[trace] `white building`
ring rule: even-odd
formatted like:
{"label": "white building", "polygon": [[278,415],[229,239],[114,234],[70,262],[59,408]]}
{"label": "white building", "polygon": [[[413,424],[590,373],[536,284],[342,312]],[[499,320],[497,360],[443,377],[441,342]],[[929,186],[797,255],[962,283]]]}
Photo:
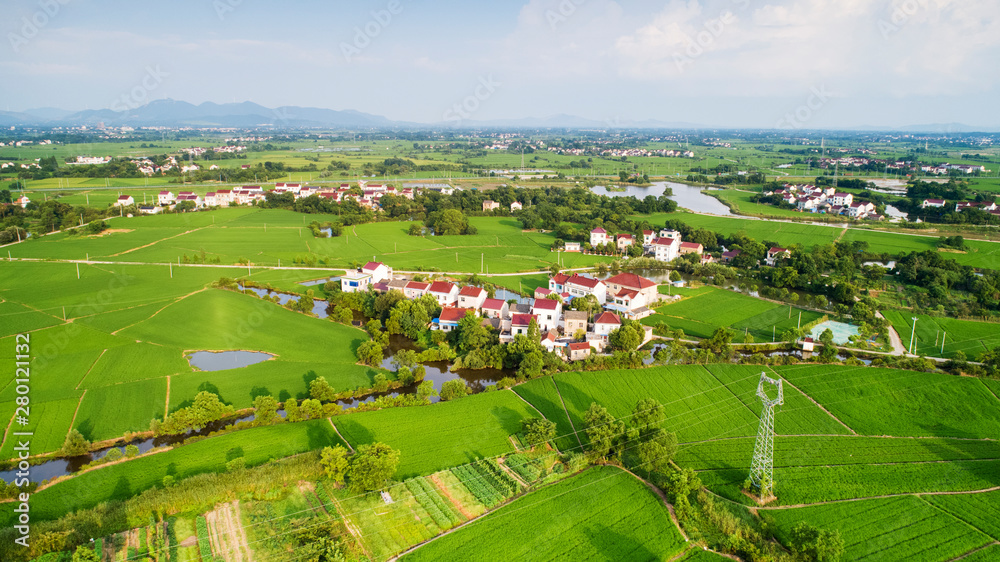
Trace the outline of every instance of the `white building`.
{"label": "white building", "polygon": [[428,292],[433,296],[442,307],[447,306],[455,306],[457,302],[459,290],[455,284],[447,282],[439,281],[431,284]]}
{"label": "white building", "polygon": [[592,247],[594,247],[605,244],[610,240],[607,234],[607,231],[602,228],[596,228],[591,231],[590,236],[590,243]]}
{"label": "white building", "polygon": [[354,271],[341,276],[341,288],[343,292],[351,292],[366,291],[368,287],[372,284],[372,278],[369,274],[358,271]]}
{"label": "white building", "polygon": [[621,321],[617,315],[611,312],[602,312],[595,320],[594,325],[594,333],[605,338],[613,331],[621,326]]}
{"label": "white building", "polygon": [[383,263],[379,262],[369,262],[361,268],[361,272],[368,274],[372,277],[372,283],[379,283],[385,281],[391,280],[393,274],[393,270]]}
{"label": "white building", "polygon": [[460,307],[474,310],[478,312],[486,299],[487,293],[484,289],[470,285],[462,288],[458,294],[458,306]]}
{"label": "white building", "polygon": [[175,198],[174,194],[170,191],[161,191],[158,195],[158,205],[169,205],[175,203]]}
{"label": "white building", "polygon": [[853,194],[849,193],[842,193],[838,192],[833,194],[830,198],[830,203],[834,206],[841,206],[845,207],[850,206],[853,202]]}
{"label": "white building", "polygon": [[532,314],[537,317],[540,329],[547,331],[557,329],[562,311],[562,304],[557,300],[543,298],[541,299],[535,299],[532,308]]}
{"label": "white building", "polygon": [[135,204],[133,197],[126,195],[120,195],[114,205],[115,206],[130,206]]}
{"label": "white building", "polygon": [[573,297],[584,297],[591,294],[594,295],[599,303],[604,303],[607,299],[607,287],[604,282],[597,279],[580,275],[574,275],[566,280],[563,285],[564,291],[569,293]]}
{"label": "white building", "polygon": [[657,238],[652,243],[654,258],[658,261],[669,262],[675,259],[679,256],[681,242],[679,238]]}

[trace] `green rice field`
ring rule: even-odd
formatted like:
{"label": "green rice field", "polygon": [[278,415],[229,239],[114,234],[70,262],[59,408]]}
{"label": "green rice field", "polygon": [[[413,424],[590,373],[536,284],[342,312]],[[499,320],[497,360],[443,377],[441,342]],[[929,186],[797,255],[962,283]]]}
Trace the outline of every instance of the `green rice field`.
{"label": "green rice field", "polygon": [[[915,354],[920,355],[951,358],[960,351],[970,360],[976,360],[980,354],[1000,345],[1000,324],[988,322],[981,322],[923,315],[916,315],[917,319],[915,326]],[[903,344],[909,349],[911,344],[910,336],[913,331],[913,314],[892,310],[882,312],[899,334]]]}

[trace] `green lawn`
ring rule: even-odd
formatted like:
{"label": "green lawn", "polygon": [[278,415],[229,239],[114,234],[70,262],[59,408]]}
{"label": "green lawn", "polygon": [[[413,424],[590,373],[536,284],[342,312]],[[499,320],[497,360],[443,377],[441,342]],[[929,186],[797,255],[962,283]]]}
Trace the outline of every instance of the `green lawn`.
{"label": "green lawn", "polygon": [[422,546],[402,559],[408,561],[439,560],[556,560],[659,560],[668,559],[683,550],[685,543],[660,499],[642,483],[624,471],[613,467],[594,467],[572,478],[532,492],[467,525],[460,530]]}
{"label": "green lawn", "polygon": [[478,458],[494,456],[513,450],[509,436],[520,431],[521,419],[539,416],[511,391],[505,390],[468,396],[455,401],[439,403],[427,406],[388,409],[372,412],[365,412],[334,418],[337,427],[345,438],[354,446],[379,441],[384,442],[401,451],[400,465],[396,477],[403,478],[432,473],[445,468],[467,463]]}

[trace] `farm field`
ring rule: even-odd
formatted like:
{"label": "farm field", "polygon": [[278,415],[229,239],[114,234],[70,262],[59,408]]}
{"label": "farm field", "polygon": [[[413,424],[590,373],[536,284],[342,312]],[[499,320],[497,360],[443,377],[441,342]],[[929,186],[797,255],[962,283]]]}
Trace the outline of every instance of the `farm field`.
{"label": "farm field", "polygon": [[[923,500],[928,497],[905,496],[894,498],[866,500],[792,509],[767,510],[766,514],[774,519],[778,526],[778,536],[787,540],[792,527],[799,521],[806,521],[822,528],[839,531],[845,546],[843,560],[878,560],[883,559],[925,561],[950,560],[990,543],[992,539],[974,527],[929,505]],[[926,540],[933,536],[937,540]]]}
{"label": "farm field", "polygon": [[554,377],[540,377],[515,386],[511,389],[523,399],[530,403],[548,419],[556,424],[556,435],[555,446],[562,451],[580,451],[580,445],[561,400]]}
{"label": "farm field", "polygon": [[770,302],[732,291],[707,286],[698,289],[698,293],[686,299],[658,307],[655,314],[641,320],[644,325],[654,326],[662,322],[668,324],[671,328],[684,330],[685,335],[708,339],[719,327],[727,327],[737,331],[749,330],[755,341],[762,342],[771,341],[773,333],[779,337],[783,331],[800,324],[799,312],[802,326],[822,317],[820,313]]}
{"label": "farm field", "polygon": [[[982,353],[1000,345],[1000,324],[921,315],[917,315],[916,330],[916,355],[952,358],[959,351],[965,354],[968,360],[975,360]],[[892,324],[901,337],[903,344],[909,348],[913,314],[888,309],[882,313]],[[941,341],[942,333],[947,333],[944,337],[944,354],[941,353]]]}
{"label": "farm field", "polygon": [[994,516],[1000,509],[1000,490],[977,494],[943,495],[927,495],[922,497],[925,501],[974,526],[996,540],[1000,541],[1000,520]]}
{"label": "farm field", "polygon": [[844,423],[860,434],[930,437],[996,438],[1000,431],[1000,419],[995,415],[999,402],[978,379],[941,374],[862,367],[822,366],[789,366],[773,368],[777,373],[818,402]]}
{"label": "farm field", "polygon": [[432,473],[448,467],[463,464],[482,457],[491,457],[514,449],[508,437],[519,432],[521,419],[540,416],[509,389],[464,397],[454,401],[440,402],[435,405],[388,409],[372,412],[362,412],[334,418],[334,422],[342,435],[354,446],[378,441],[386,443],[402,452],[396,478],[405,478]]}
{"label": "farm field", "polygon": [[737,214],[756,216],[784,218],[796,218],[800,220],[807,218],[815,218],[815,216],[801,212],[785,209],[781,209],[775,206],[764,204],[755,203],[750,200],[756,194],[753,192],[730,189],[725,190],[717,190],[710,192],[711,195],[728,204],[733,212]]}
{"label": "farm field", "polygon": [[550,560],[555,559],[667,559],[684,549],[684,542],[659,498],[641,482],[622,470],[611,467],[593,467],[574,477],[532,492],[449,535],[437,539],[415,550],[402,559],[408,561],[474,559]]}

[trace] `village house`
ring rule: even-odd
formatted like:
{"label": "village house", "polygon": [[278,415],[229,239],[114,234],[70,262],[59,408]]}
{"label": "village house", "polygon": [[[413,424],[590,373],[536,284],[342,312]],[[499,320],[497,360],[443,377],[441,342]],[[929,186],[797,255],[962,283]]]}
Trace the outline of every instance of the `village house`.
{"label": "village house", "polygon": [[610,333],[621,326],[621,322],[618,316],[611,312],[605,311],[595,318],[594,325],[594,334],[603,338],[606,339]]}
{"label": "village house", "polygon": [[548,286],[549,290],[558,293],[566,292],[567,290],[565,286],[566,282],[570,279],[569,275],[559,273],[550,277]]}
{"label": "village house", "polygon": [[500,204],[498,202],[491,200],[485,200],[482,205],[482,211],[487,212],[492,211],[500,208]]}
{"label": "village house", "polygon": [[431,284],[429,292],[438,302],[442,307],[451,306],[455,305],[457,302],[459,290],[455,284],[441,281],[438,281]]}
{"label": "village house", "polygon": [[403,290],[404,295],[410,300],[414,300],[418,299],[428,292],[431,284],[429,283],[414,281],[409,281],[405,286]]}
{"label": "village house", "polygon": [[594,247],[602,245],[608,242],[609,240],[607,233],[607,231],[602,228],[594,228],[590,233],[590,245]]}
{"label": "village house", "polygon": [[461,307],[474,310],[478,312],[487,296],[487,292],[483,288],[472,286],[465,286],[458,292],[458,305]]}
{"label": "village house", "polygon": [[576,274],[565,281],[564,287],[564,291],[570,294],[573,298],[582,297],[593,294],[599,303],[604,303],[607,299],[607,285],[598,279]]}
{"label": "village house", "polygon": [[681,242],[679,246],[678,251],[679,255],[692,254],[697,254],[699,255],[704,253],[704,248],[702,244],[693,242]]}
{"label": "village house", "polygon": [[510,204],[510,210],[513,214],[513,212],[522,210],[523,206],[522,205],[519,201],[515,201]]}
{"label": "village house", "polygon": [[207,192],[204,199],[204,203],[206,206],[213,207],[218,206],[217,196],[216,192]]}
{"label": "village house", "polygon": [[222,189],[216,191],[216,201],[218,206],[224,207],[228,207],[233,201],[233,193],[231,189]]}
{"label": "village house", "polygon": [[160,191],[158,195],[158,205],[169,205],[175,203],[175,198],[174,194],[170,191]]}
{"label": "village house", "polygon": [[643,305],[648,305],[656,302],[660,299],[657,291],[657,284],[651,280],[640,276],[636,274],[623,272],[605,280],[605,282],[611,295],[619,295],[623,289],[637,292],[643,294],[645,300]]}
{"label": "village house", "polygon": [[387,284],[387,290],[390,291],[395,290],[403,293],[406,286],[408,282],[406,279],[391,279]]}
{"label": "village house", "polygon": [[849,205],[847,209],[848,215],[853,218],[866,218],[869,214],[874,213],[875,207],[873,203],[869,202],[854,202]]}
{"label": "village house", "polygon": [[617,247],[619,251],[625,251],[629,246],[633,245],[634,241],[632,234],[618,234],[616,239]]}
{"label": "village house", "polygon": [[651,245],[656,237],[654,231],[650,230],[642,230],[643,238],[643,246],[647,246]]}
{"label": "village house", "polygon": [[132,196],[124,195],[120,195],[114,204],[114,206],[130,206],[135,204],[134,200]]}
{"label": "village house", "polygon": [[831,205],[836,206],[846,207],[850,206],[853,201],[853,194],[849,193],[842,193],[838,192],[833,194],[830,200]]}
{"label": "village house", "polygon": [[372,283],[372,275],[359,271],[353,271],[344,274],[340,279],[342,292],[362,292],[367,290]]}
{"label": "village house", "polygon": [[26,206],[30,203],[30,199],[26,196],[21,196],[14,202],[22,208],[26,208]]}
{"label": "village house", "polygon": [[531,320],[536,318],[530,314],[513,314],[511,318],[510,333],[511,337],[521,334],[527,335]]}
{"label": "village house", "polygon": [[729,263],[743,252],[738,249],[723,252],[720,260],[724,263]]}
{"label": "village house", "polygon": [[680,253],[680,245],[681,243],[679,238],[655,238],[652,245],[654,257],[657,261],[666,262],[672,261],[678,257]]}
{"label": "village house", "polygon": [[438,319],[438,324],[440,331],[449,332],[457,328],[458,324],[466,315],[471,310],[464,308],[456,308],[444,307],[441,312]]}
{"label": "village house", "polygon": [[543,298],[541,299],[535,299],[532,308],[532,314],[537,317],[540,329],[545,330],[555,330],[558,326],[559,319],[562,312],[562,305],[558,300]]}
{"label": "village house", "polygon": [[767,251],[767,256],[765,260],[768,265],[773,266],[776,260],[790,257],[790,251],[784,248],[778,247],[772,247]]}
{"label": "village house", "polygon": [[592,352],[592,346],[587,342],[574,342],[568,344],[568,359],[571,361],[579,361],[588,358]]}
{"label": "village house", "polygon": [[564,248],[564,252],[581,252],[581,242],[566,242]]}
{"label": "village house", "polygon": [[152,215],[161,213],[162,207],[156,206],[143,205],[145,206],[139,206],[139,212],[142,214],[147,214]]}
{"label": "village house", "polygon": [[567,310],[564,312],[563,331],[568,336],[573,336],[579,331],[586,332],[588,327],[588,313],[585,311]]}
{"label": "village house", "polygon": [[492,299],[486,298],[482,304],[482,313],[485,318],[506,318],[509,314],[509,306],[507,302],[501,299]]}
{"label": "village house", "polygon": [[362,272],[371,275],[373,283],[378,283],[390,280],[393,275],[393,270],[383,263],[379,262],[367,262],[361,269]]}

